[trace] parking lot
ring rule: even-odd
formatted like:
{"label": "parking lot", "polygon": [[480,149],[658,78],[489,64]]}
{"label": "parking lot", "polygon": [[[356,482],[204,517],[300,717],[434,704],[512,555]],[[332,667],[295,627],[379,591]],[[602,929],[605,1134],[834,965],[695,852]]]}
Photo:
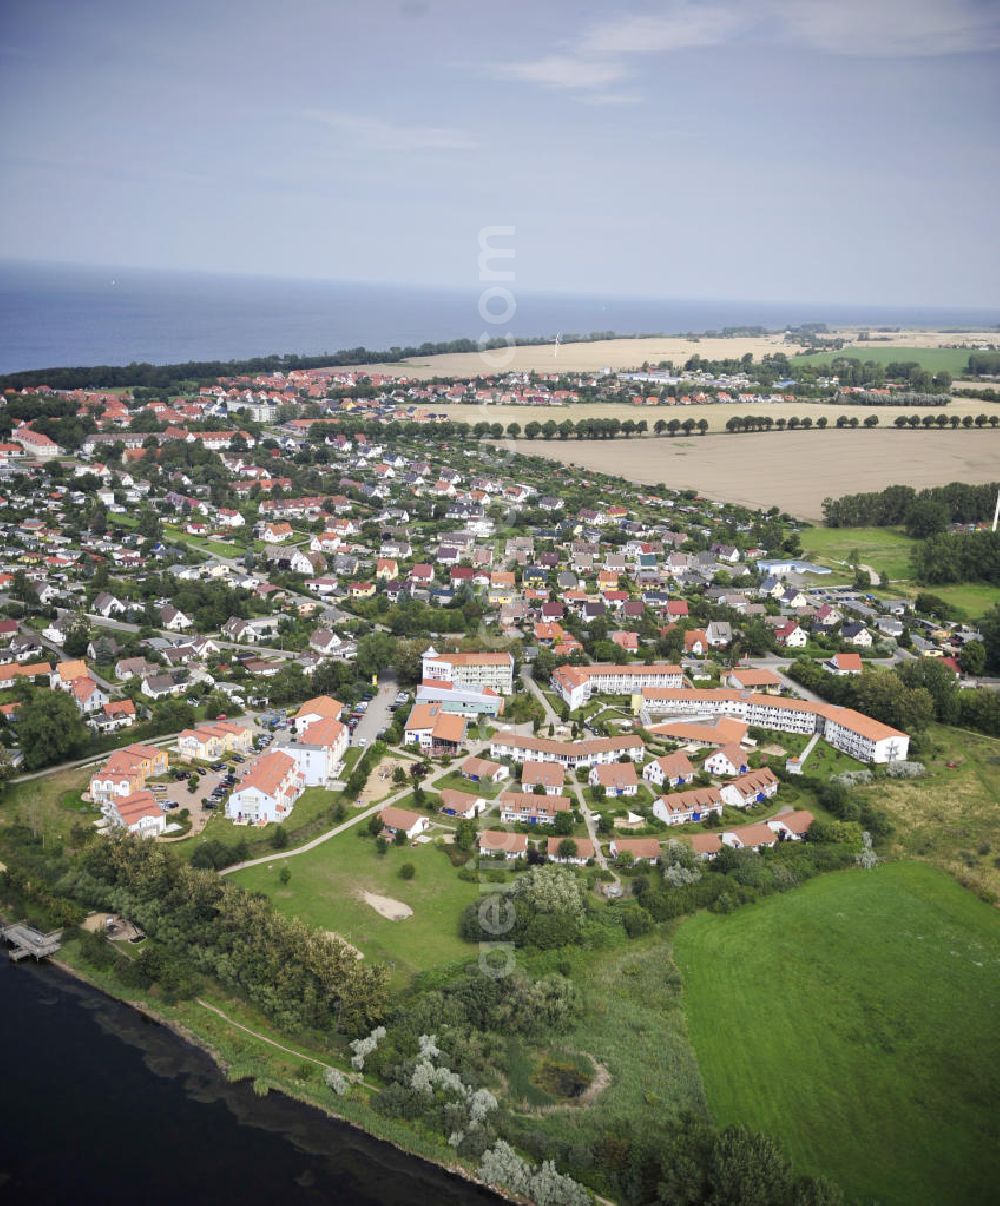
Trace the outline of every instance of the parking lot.
{"label": "parking lot", "polygon": [[[179,764],[176,749],[171,749],[171,767],[166,775],[151,781],[148,786],[161,805],[165,804],[168,823],[182,808],[187,808],[190,814],[193,834],[199,833],[213,814],[224,809],[229,792],[235,787],[259,752],[255,741],[269,734],[270,730],[261,727],[255,715],[248,714],[239,718],[239,722],[253,729],[255,747],[243,755],[228,755],[219,761],[226,764],[222,769],[202,766],[197,770],[193,764]],[[191,774],[196,776],[196,786],[193,791],[188,788]]]}

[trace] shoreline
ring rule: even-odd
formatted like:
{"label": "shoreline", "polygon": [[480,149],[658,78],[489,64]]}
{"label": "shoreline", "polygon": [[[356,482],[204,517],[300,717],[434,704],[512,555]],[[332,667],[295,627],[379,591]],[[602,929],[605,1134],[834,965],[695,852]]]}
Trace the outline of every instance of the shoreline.
{"label": "shoreline", "polygon": [[[201,1051],[209,1057],[225,1079],[232,1065],[204,1038],[180,1022],[166,1016],[147,1004],[115,994],[89,976],[81,969],[58,957],[51,957],[44,961],[62,974],[85,985],[90,989],[111,1000],[130,1008],[148,1021],[165,1028],[180,1040]],[[520,1201],[500,1189],[483,1182],[462,1164],[451,1165],[422,1155],[394,1140],[375,1133],[356,1121],[336,1112],[329,1107],[277,1085],[268,1084],[268,1092],[278,1093],[301,1106],[318,1112],[328,1119],[351,1128],[378,1143],[383,1143],[411,1159],[420,1161],[492,1194],[499,1200],[514,1202]]]}

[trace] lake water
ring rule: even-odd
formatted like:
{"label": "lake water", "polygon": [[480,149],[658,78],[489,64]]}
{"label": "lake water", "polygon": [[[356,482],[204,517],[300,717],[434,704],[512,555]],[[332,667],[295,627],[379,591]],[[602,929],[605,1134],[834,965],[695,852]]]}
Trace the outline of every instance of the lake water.
{"label": "lake water", "polygon": [[[67,365],[166,363],[286,353],[317,355],[360,346],[380,350],[462,338],[479,339],[486,326],[478,312],[479,286],[451,290],[329,281],[304,281],[126,269],[32,265],[0,261],[0,372]],[[622,335],[698,332],[740,325],[775,327],[812,321],[882,325],[978,327],[1000,323],[1000,311],[830,305],[809,303],[656,299],[527,293],[514,289],[517,311],[506,326],[489,328],[489,334],[525,337],[612,330]]]}
{"label": "lake water", "polygon": [[166,1206],[231,1203],[241,1206],[308,1206],[433,1203],[449,1206],[498,1202],[493,1195],[276,1093],[257,1099],[248,1082],[227,1084],[207,1055],[132,1010],[51,968],[9,964],[0,950],[0,1032],[3,1054],[0,1069],[0,1203],[39,1206]]}

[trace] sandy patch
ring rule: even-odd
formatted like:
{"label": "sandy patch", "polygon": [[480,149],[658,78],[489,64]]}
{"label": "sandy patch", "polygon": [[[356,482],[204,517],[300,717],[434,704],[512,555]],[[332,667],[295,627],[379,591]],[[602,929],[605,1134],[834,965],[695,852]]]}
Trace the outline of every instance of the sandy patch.
{"label": "sandy patch", "polygon": [[402,789],[393,782],[392,776],[395,768],[400,765],[407,773],[413,764],[413,760],[396,756],[387,756],[371,772],[355,804],[356,808],[363,808]]}
{"label": "sandy patch", "polygon": [[791,513],[811,520],[821,520],[823,498],[879,489],[898,481],[920,488],[957,481],[979,483],[995,480],[1000,437],[996,430],[901,431],[860,429],[723,435],[674,439],[635,439],[624,449],[622,440],[558,442],[517,440],[508,442],[516,451],[647,484],[664,483],[673,489],[694,488],[709,498],[742,504],[757,509],[777,505]]}
{"label": "sandy patch", "polygon": [[785,756],[787,751],[779,745],[773,744],[761,748],[760,752],[765,754],[777,756]]}
{"label": "sandy patch", "polygon": [[365,902],[383,917],[395,921],[401,921],[411,916],[413,912],[412,908],[404,903],[389,897],[383,896],[366,891],[362,891],[360,895]]}
{"label": "sandy patch", "polygon": [[99,912],[90,915],[83,921],[82,928],[88,932],[95,933],[104,933],[106,930],[106,922],[113,915],[109,913]]}
{"label": "sandy patch", "polygon": [[365,954],[340,934],[334,931],[324,931],[325,936],[336,941],[345,946],[352,951],[357,959],[361,960],[365,958]]}

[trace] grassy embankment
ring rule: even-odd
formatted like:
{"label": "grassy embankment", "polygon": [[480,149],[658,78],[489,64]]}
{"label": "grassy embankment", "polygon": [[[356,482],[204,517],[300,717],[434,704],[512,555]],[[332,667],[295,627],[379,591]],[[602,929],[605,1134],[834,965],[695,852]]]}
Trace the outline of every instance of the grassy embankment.
{"label": "grassy embankment", "polygon": [[720,1126],[741,1121],[777,1137],[801,1170],[828,1175],[860,1198],[902,1203],[991,1201],[1000,1167],[994,1109],[1000,1087],[1000,1018],[995,1007],[1000,950],[1000,921],[995,912],[937,870],[913,861],[827,876],[728,916],[701,914],[682,923],[676,935],[676,955],[683,974],[687,1020],[714,1117]]}

